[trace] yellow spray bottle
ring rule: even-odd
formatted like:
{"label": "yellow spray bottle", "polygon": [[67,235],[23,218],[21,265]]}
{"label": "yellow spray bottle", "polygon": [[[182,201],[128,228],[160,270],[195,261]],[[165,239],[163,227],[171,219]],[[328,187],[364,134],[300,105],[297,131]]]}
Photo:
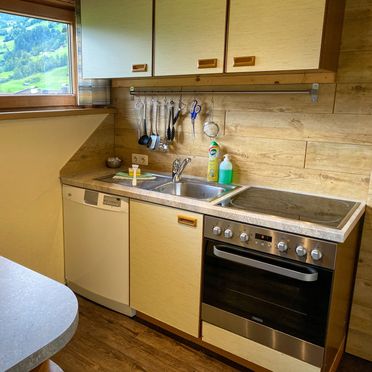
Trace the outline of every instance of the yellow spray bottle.
{"label": "yellow spray bottle", "polygon": [[217,182],[218,180],[219,160],[220,152],[220,148],[217,142],[213,140],[210,144],[208,152],[209,156],[208,167],[207,180],[210,182]]}

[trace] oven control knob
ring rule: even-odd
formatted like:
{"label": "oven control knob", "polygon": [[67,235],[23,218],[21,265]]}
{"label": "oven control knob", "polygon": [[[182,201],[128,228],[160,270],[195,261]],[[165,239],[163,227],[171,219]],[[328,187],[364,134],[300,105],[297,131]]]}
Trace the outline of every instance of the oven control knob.
{"label": "oven control knob", "polygon": [[277,245],[278,250],[281,252],[286,252],[288,250],[288,246],[286,242],[282,241],[280,241]]}
{"label": "oven control knob", "polygon": [[311,256],[314,261],[316,261],[321,260],[322,256],[323,256],[321,251],[317,249],[313,249],[311,252]]}
{"label": "oven control knob", "polygon": [[233,237],[233,231],[230,229],[226,229],[224,232],[224,237],[229,239]]}
{"label": "oven control knob", "polygon": [[242,232],[240,235],[240,241],[243,242],[247,242],[249,240],[249,236],[246,232]]}
{"label": "oven control knob", "polygon": [[212,232],[213,234],[219,236],[217,235],[221,235],[222,231],[221,227],[217,226],[214,226],[212,230]]}
{"label": "oven control knob", "polygon": [[307,251],[305,247],[301,245],[299,245],[297,246],[295,251],[296,251],[297,256],[302,257],[306,256],[307,255]]}

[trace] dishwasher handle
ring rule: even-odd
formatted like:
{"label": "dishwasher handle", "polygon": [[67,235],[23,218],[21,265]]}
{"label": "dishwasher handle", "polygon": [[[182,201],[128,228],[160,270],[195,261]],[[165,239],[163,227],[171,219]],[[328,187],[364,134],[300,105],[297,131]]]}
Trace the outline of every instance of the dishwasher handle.
{"label": "dishwasher handle", "polygon": [[220,249],[224,246],[219,246],[213,245],[213,254],[217,257],[233,262],[241,264],[247,266],[259,269],[280,275],[288,277],[294,279],[306,282],[313,282],[317,281],[318,277],[318,272],[312,268],[307,268],[311,273],[305,273],[264,262],[258,260],[245,257],[227,252]]}

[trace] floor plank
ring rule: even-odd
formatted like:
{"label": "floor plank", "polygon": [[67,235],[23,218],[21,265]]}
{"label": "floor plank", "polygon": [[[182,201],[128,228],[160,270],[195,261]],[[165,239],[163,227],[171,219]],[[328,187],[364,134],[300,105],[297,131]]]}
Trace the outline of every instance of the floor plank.
{"label": "floor plank", "polygon": [[175,340],[139,322],[95,304],[79,296],[79,324],[77,332],[70,343],[60,352],[51,358],[66,372],[101,371],[175,371],[232,372],[245,369],[237,369],[183,343]]}
{"label": "floor plank", "polygon": [[[247,371],[247,369],[231,364],[224,363],[223,359],[219,360],[201,350],[194,349],[187,344],[174,339],[140,322],[100,306],[79,296],[79,324],[77,332],[70,343],[60,352],[51,358],[66,372],[103,371],[111,372],[138,371],[146,372],[159,371],[172,372],[176,371],[187,372],[197,371],[206,372],[222,372]],[[372,372],[372,363],[345,353],[338,372]]]}

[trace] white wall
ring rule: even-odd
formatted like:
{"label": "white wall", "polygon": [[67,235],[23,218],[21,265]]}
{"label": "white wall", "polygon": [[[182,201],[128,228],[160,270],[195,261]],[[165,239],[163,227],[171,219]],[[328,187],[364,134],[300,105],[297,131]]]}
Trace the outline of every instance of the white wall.
{"label": "white wall", "polygon": [[59,171],[98,126],[107,114],[76,116],[32,119],[0,120],[0,255],[4,256],[48,276],[60,281],[64,281],[63,248],[62,201],[59,177]]}

